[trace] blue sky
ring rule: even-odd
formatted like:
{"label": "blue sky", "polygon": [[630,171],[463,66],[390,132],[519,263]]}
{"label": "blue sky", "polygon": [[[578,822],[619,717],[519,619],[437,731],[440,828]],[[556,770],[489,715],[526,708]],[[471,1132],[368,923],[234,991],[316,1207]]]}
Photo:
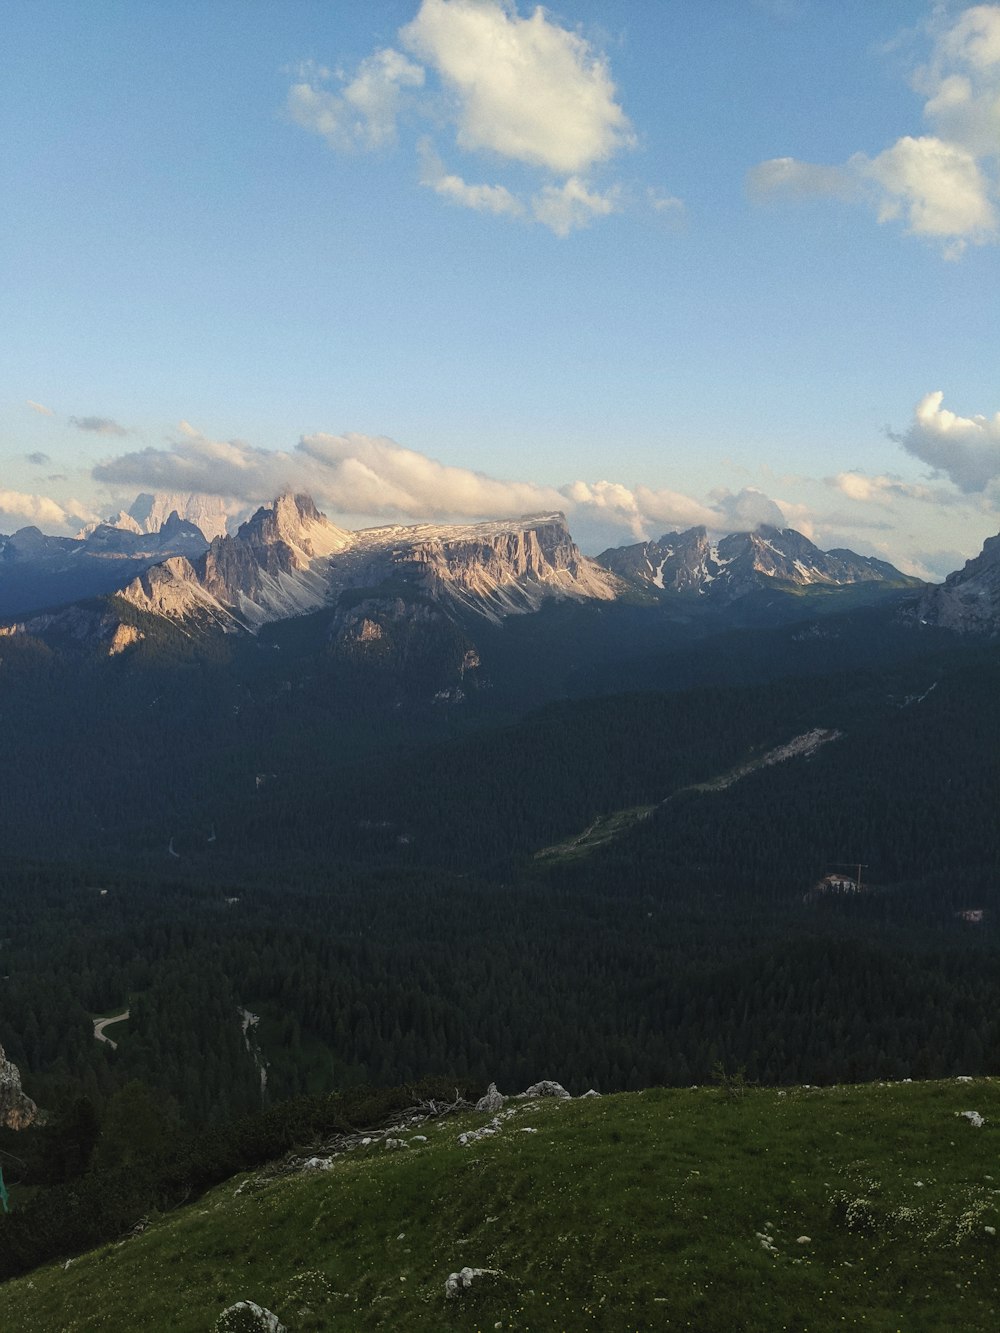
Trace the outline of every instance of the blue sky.
{"label": "blue sky", "polygon": [[839,0],[571,0],[542,9],[512,0],[408,0],[404,3],[91,0],[85,5],[14,2],[5,7],[0,297],[5,353],[0,370],[0,531],[27,523],[63,533],[151,488],[223,494],[235,513],[286,485],[311,489],[330,515],[349,524],[495,516],[560,506],[590,551],[699,522],[721,530],[768,520],[800,528],[824,547],[844,545],[941,577],[1000,528],[1000,249],[1000,6]]}

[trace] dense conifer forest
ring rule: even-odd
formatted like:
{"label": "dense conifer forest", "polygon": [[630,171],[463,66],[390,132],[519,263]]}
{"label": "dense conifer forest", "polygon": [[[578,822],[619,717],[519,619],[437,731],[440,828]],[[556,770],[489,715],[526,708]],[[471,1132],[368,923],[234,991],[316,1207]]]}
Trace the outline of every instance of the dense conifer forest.
{"label": "dense conifer forest", "polygon": [[[0,1039],[48,1121],[1,1140],[14,1199],[22,1212],[85,1178],[112,1198],[141,1154],[155,1165],[212,1125],[221,1145],[245,1117],[280,1116],[286,1100],[413,1084],[429,1076],[450,1087],[523,1086],[543,1076],[606,1092],[707,1082],[720,1067],[768,1085],[986,1073],[1000,1065],[1000,974],[997,957],[1000,658],[993,647],[920,636],[871,619],[860,651],[846,653],[852,619],[667,644],[660,659],[618,657],[618,691],[612,689],[612,656],[589,629],[578,639],[580,674],[601,690],[575,698],[563,675],[523,692],[533,705],[515,709],[507,677],[527,627],[498,640],[489,665],[503,685],[455,707],[428,700],[390,651],[373,677],[322,644],[309,618],[253,643],[150,635],[131,660],[82,660],[30,641],[4,643],[0,668],[6,749],[0,825],[8,851],[0,880]],[[70,1241],[38,1214],[21,1265]],[[862,863],[862,893],[818,892],[823,876]],[[764,763],[774,749],[815,730],[824,737],[810,754]],[[130,1014],[108,1029],[118,1046],[94,1040],[95,1018]],[[154,1169],[141,1189],[174,1198]]]}

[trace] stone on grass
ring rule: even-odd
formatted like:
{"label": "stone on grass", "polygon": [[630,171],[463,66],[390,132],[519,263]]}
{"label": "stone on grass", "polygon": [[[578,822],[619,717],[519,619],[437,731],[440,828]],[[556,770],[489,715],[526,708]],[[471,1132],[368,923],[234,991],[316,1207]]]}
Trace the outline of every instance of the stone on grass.
{"label": "stone on grass", "polygon": [[979,1112],[970,1110],[955,1113],[958,1117],[966,1119],[972,1127],[978,1128],[983,1126],[985,1122],[984,1118]]}
{"label": "stone on grass", "polygon": [[473,1284],[476,1279],[486,1275],[497,1276],[497,1270],[467,1267],[449,1275],[445,1283],[445,1296],[450,1299],[463,1295]]}
{"label": "stone on grass", "polygon": [[568,1099],[572,1096],[557,1082],[550,1080],[543,1080],[530,1086],[523,1095],[527,1097],[553,1097],[561,1099]]}
{"label": "stone on grass", "polygon": [[224,1310],[219,1316],[215,1324],[215,1333],[288,1333],[275,1314],[251,1301],[240,1301]]}
{"label": "stone on grass", "polygon": [[599,1097],[602,1095],[594,1089],[590,1089],[583,1094],[581,1099],[586,1098],[592,1098]]}
{"label": "stone on grass", "polygon": [[495,1114],[502,1109],[508,1099],[498,1091],[495,1082],[491,1082],[485,1095],[478,1100],[475,1107],[477,1111]]}
{"label": "stone on grass", "polygon": [[315,1156],[304,1161],[302,1165],[302,1170],[329,1170],[333,1168],[333,1163],[331,1159]]}

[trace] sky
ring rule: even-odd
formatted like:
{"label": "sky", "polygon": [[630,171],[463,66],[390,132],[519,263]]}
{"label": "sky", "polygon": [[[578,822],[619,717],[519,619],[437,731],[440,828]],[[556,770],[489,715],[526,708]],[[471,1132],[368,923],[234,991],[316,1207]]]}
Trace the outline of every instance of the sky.
{"label": "sky", "polygon": [[289,487],[310,492],[334,521],[348,526],[475,519],[561,509],[588,553],[703,523],[717,533],[768,523],[798,528],[825,549],[846,546],[927,578],[942,579],[1000,529],[1000,5],[854,0],[571,0],[543,8],[520,0],[65,0],[8,0],[0,33],[0,532],[30,525],[69,535],[152,489],[222,495],[234,517]]}

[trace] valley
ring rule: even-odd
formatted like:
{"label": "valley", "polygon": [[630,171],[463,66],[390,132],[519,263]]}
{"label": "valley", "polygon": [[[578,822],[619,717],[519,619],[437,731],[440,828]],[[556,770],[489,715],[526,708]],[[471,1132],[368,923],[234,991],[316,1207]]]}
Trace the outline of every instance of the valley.
{"label": "valley", "polygon": [[[605,570],[594,576],[557,520],[333,535],[301,497],[261,510],[240,537],[215,537],[203,566],[169,557],[119,593],[12,622],[0,642],[0,696],[9,780],[0,787],[0,831],[5,841],[2,1038],[47,1124],[0,1142],[25,1165],[8,1172],[20,1236],[7,1275],[110,1238],[158,1197],[169,1214],[192,1184],[158,1185],[134,1168],[140,1154],[163,1161],[209,1125],[226,1143],[238,1124],[271,1124],[269,1145],[297,1141],[295,1101],[372,1095],[434,1076],[450,1087],[527,1086],[544,1070],[603,1095],[709,1084],[719,1068],[762,1088],[990,1076],[1000,1055],[998,969],[1000,663],[974,565],[975,629],[930,622],[931,589],[900,584],[859,602],[859,583],[813,593],[765,583],[736,597],[640,588]],[[86,1178],[110,1200],[81,1233],[61,1202]],[[865,893],[815,893],[824,876],[842,862],[865,863]],[[193,1175],[207,1188],[251,1159],[217,1145]],[[355,548],[359,565],[333,566]]]}

